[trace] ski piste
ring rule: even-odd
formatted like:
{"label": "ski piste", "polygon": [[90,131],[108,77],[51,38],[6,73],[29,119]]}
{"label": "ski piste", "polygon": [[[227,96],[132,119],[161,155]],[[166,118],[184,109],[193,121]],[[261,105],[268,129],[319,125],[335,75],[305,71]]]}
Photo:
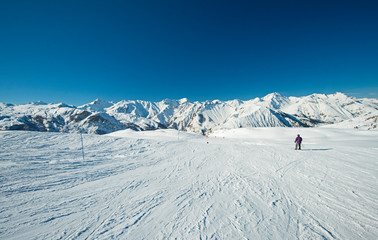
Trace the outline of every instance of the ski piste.
{"label": "ski piste", "polygon": [[378,151],[377,144],[378,132],[349,129],[300,129],[300,133],[305,136],[306,148],[296,153],[292,152],[293,140],[299,129],[283,128],[252,128],[217,131],[206,138],[198,134],[183,132],[178,133],[174,130],[164,130],[137,132],[128,130],[102,136],[83,134],[85,156],[83,160],[80,134],[71,134],[11,131],[0,131],[0,174],[1,178],[0,211],[0,239],[207,239],[374,239],[378,234],[376,226],[378,204],[376,183]]}

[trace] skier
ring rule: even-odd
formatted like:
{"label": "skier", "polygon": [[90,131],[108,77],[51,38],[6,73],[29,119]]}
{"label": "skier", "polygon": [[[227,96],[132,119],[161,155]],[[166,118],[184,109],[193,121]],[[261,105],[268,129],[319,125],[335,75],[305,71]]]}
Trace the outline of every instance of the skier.
{"label": "skier", "polygon": [[298,134],[294,142],[296,143],[295,150],[301,150],[302,136],[301,138],[299,134]]}

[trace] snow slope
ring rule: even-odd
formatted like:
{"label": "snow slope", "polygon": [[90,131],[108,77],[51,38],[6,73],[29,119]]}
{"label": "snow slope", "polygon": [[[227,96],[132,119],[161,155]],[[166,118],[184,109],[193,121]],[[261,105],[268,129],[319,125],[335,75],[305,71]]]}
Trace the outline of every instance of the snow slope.
{"label": "snow slope", "polygon": [[[191,132],[208,134],[218,130],[251,127],[311,127],[337,123],[363,117],[366,119],[378,116],[378,99],[358,99],[339,93],[327,95],[321,94],[315,94],[303,97],[284,97],[277,93],[273,93],[261,98],[257,98],[247,101],[236,100],[226,101],[219,101],[191,102],[186,99],[176,100],[164,100],[160,102],[138,101],[122,101],[115,103],[103,101],[98,99],[88,104],[77,107],[61,104],[48,104],[40,102],[22,105],[0,103],[0,130],[26,130],[56,132],[79,132],[104,134],[126,129],[139,130],[174,129]],[[357,125],[363,128],[376,129],[376,124],[368,124]]]}
{"label": "snow slope", "polygon": [[367,115],[358,117],[343,121],[342,122],[330,125],[323,126],[323,127],[330,128],[350,128],[361,129],[370,130],[377,129],[378,123],[378,115],[376,115],[370,114],[372,115]]}
{"label": "snow slope", "polygon": [[[107,135],[84,135],[85,157],[82,159],[80,134],[47,133],[16,131],[0,131],[0,168],[0,239],[321,239],[375,239],[378,235],[378,191],[377,187],[378,165],[378,132],[351,129],[301,128],[250,128],[217,131],[208,138],[199,135],[171,130],[164,130],[137,132],[127,130]],[[299,132],[304,139],[304,151],[294,151],[294,138]]]}

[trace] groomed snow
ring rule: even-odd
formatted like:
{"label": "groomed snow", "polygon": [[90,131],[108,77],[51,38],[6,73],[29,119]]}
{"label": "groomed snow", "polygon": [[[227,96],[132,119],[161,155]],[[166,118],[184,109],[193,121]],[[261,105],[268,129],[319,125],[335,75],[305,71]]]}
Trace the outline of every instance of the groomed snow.
{"label": "groomed snow", "polygon": [[[378,235],[378,131],[368,131],[352,129],[320,128],[305,129],[285,128],[252,128],[217,131],[209,137],[171,130],[136,132],[128,130],[105,136],[84,135],[85,159],[82,158],[80,135],[73,134],[7,131],[0,131],[0,179],[1,183],[0,208],[0,239],[321,239],[375,239]],[[304,138],[303,151],[294,151],[294,138],[299,133]]]}

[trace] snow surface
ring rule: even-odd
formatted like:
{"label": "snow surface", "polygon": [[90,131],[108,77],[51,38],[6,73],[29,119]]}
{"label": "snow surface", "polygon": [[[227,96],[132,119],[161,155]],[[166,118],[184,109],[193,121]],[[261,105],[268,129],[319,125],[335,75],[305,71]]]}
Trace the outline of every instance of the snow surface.
{"label": "snow surface", "polygon": [[[378,235],[378,131],[367,131],[355,129],[319,128],[250,128],[217,131],[208,138],[191,133],[166,130],[136,132],[127,130],[106,135],[83,135],[86,158],[82,158],[80,134],[74,134],[8,131],[0,131],[0,179],[1,183],[0,208],[0,239],[376,239]],[[294,139],[298,133],[304,138],[303,151],[294,151]]]}

